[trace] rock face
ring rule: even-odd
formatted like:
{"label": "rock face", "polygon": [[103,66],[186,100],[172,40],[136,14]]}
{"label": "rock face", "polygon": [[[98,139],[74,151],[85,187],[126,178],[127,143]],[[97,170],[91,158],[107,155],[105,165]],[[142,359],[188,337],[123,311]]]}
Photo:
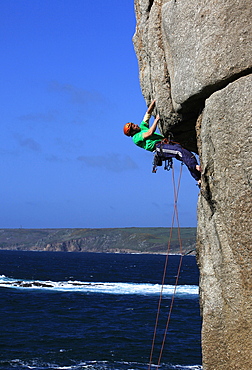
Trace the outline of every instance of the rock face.
{"label": "rock face", "polygon": [[199,99],[203,102],[211,93],[224,86],[229,82],[238,78],[241,74],[245,74],[251,67],[252,58],[251,53],[251,10],[251,2],[247,0],[205,0],[183,1],[168,1],[162,8],[165,53],[171,80],[171,94],[174,107],[179,110],[183,105],[187,105],[189,110],[194,108],[191,101]]}
{"label": "rock face", "polygon": [[134,44],[139,63],[140,79],[143,94],[147,104],[155,97],[157,101],[157,110],[162,118],[160,129],[165,134],[172,132],[175,139],[188,149],[199,153],[202,167],[202,184],[198,204],[197,252],[201,278],[200,283],[200,295],[203,320],[202,331],[203,370],[251,370],[252,358],[252,286],[251,237],[252,221],[251,191],[252,171],[251,146],[252,138],[251,126],[252,118],[252,30],[251,25],[252,13],[251,0],[175,0],[165,1],[135,0],[135,7],[137,23]]}
{"label": "rock face", "polygon": [[252,173],[251,150],[251,138],[252,106],[251,97],[252,75],[239,79],[212,95],[206,102],[201,125],[201,138],[202,142],[201,153],[202,162],[204,167],[203,184],[198,206],[198,250],[201,273],[201,294],[203,317],[202,343],[206,369],[250,369],[252,362],[252,300],[251,247],[251,219],[252,209],[251,204],[252,194],[251,187]]}

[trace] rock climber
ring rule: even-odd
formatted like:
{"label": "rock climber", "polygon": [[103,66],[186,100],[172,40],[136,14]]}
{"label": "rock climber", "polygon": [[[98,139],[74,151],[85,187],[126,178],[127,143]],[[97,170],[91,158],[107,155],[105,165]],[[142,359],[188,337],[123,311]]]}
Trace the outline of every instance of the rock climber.
{"label": "rock climber", "polygon": [[153,100],[148,108],[140,125],[140,126],[131,122],[124,124],[124,134],[127,136],[132,137],[134,143],[138,146],[144,149],[152,152],[156,151],[156,155],[160,157],[162,161],[169,158],[174,158],[185,163],[189,171],[193,178],[197,181],[200,186],[201,182],[201,169],[197,162],[195,156],[188,150],[184,148],[178,143],[171,141],[167,139],[162,135],[155,132],[160,118],[158,114],[150,128],[149,123],[150,118],[155,106],[155,100]]}

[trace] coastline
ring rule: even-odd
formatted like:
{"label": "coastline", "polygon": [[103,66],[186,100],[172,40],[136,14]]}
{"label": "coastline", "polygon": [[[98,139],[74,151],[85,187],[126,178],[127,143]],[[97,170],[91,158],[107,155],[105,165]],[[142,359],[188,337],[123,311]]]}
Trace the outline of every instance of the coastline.
{"label": "coastline", "polygon": [[[131,228],[84,229],[0,229],[0,250],[40,251],[59,252],[74,252],[113,253],[136,254],[167,254],[169,236],[170,234],[170,228],[159,228],[155,227],[149,228],[139,228],[133,227]],[[196,228],[180,228],[180,238],[182,242],[183,255],[195,249],[196,241]],[[177,235],[177,228],[173,228],[173,234],[170,242],[169,251],[170,255],[180,254],[180,241]]]}

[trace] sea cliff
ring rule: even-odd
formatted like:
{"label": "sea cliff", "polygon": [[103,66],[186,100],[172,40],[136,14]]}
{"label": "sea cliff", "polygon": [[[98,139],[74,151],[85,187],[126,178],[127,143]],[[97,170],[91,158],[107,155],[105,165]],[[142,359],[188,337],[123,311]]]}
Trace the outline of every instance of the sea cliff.
{"label": "sea cliff", "polygon": [[202,332],[203,370],[250,370],[252,362],[252,316],[251,231],[252,197],[251,187],[252,169],[251,153],[252,89],[252,25],[252,9],[250,0],[151,0],[135,0],[136,30],[133,40],[139,64],[139,77],[143,95],[148,105],[155,97],[157,107],[155,112],[160,114],[160,131],[165,135],[172,133],[175,141],[180,142],[186,148],[199,154],[202,168],[202,183],[198,203],[197,258],[200,270],[200,296],[203,321]]}
{"label": "sea cliff", "polygon": [[[154,254],[167,253],[168,249],[168,241],[170,237],[170,228],[128,228],[72,229],[68,229],[0,229],[0,249],[13,250],[64,252],[83,252],[106,253],[150,253]],[[194,252],[196,241],[196,228],[181,228],[180,233],[183,249],[183,253]],[[172,231],[172,236],[169,249],[170,254],[175,254],[180,253],[180,243],[176,227]]]}

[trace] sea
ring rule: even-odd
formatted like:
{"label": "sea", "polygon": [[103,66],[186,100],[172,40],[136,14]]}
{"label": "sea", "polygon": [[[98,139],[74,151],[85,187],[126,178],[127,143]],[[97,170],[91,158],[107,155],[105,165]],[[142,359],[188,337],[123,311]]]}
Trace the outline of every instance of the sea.
{"label": "sea", "polygon": [[[199,275],[195,257],[190,255],[183,257],[177,286],[174,293],[179,263],[181,256],[170,254],[163,289],[162,282],[166,256],[146,254],[124,254],[11,251],[0,250],[0,370],[26,369],[45,370],[51,369],[64,370],[132,370],[153,369],[168,370],[172,369],[183,370],[192,370],[201,369],[201,321],[199,305],[198,285]],[[172,308],[168,328],[164,335],[171,304]]]}

